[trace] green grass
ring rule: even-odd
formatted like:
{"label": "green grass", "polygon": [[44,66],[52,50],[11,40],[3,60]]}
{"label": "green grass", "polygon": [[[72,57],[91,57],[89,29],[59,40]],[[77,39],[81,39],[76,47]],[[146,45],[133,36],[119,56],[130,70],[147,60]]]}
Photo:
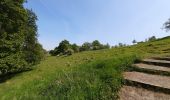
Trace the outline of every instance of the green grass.
{"label": "green grass", "polygon": [[128,57],[126,57],[124,56],[119,57],[115,57],[110,59],[103,60],[99,60],[92,62],[88,64],[84,64],[70,69],[71,70],[65,71],[63,71],[59,73],[58,74],[55,81],[43,91],[42,94],[49,99],[50,98],[62,100],[64,99],[78,100],[83,99],[88,100],[99,99],[104,100],[113,99],[117,99],[118,97],[117,93],[120,87],[121,87],[122,77],[121,73],[126,67],[131,65],[134,61],[135,60],[135,56],[133,57],[126,56]]}
{"label": "green grass", "polygon": [[73,55],[68,57],[53,57],[49,56],[46,60],[41,62],[41,64],[37,65],[34,70],[18,74],[10,79],[6,80],[5,82],[0,83],[0,99],[8,100],[15,99],[19,100],[26,99],[70,99],[74,100],[93,99],[115,99],[118,97],[117,93],[121,86],[123,78],[121,73],[129,67],[135,60],[140,59],[144,57],[161,56],[166,56],[170,54],[170,37],[162,39],[155,41],[146,43],[142,43],[137,45],[127,47],[110,49],[111,50],[105,50],[91,51],[79,53]]}

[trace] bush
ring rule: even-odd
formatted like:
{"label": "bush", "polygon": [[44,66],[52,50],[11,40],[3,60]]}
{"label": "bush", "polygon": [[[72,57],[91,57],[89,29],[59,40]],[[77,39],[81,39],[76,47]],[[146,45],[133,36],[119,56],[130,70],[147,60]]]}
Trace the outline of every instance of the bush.
{"label": "bush", "polygon": [[72,55],[74,52],[74,50],[70,49],[68,49],[65,53],[65,55]]}

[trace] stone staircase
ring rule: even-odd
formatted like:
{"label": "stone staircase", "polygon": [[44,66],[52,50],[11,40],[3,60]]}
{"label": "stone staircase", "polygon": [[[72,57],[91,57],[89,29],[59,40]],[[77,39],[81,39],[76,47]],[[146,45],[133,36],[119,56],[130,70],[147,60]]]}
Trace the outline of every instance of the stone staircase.
{"label": "stone staircase", "polygon": [[170,57],[154,57],[156,58],[146,59],[142,60],[141,62],[136,64],[132,65],[133,69],[132,71],[124,73],[125,84],[122,88],[119,95],[120,96],[120,100],[170,100]]}

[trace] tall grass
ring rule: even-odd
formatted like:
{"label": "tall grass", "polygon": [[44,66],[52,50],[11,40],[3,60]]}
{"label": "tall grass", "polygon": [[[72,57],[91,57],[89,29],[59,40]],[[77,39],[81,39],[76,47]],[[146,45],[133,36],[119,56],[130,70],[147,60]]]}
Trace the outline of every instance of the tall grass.
{"label": "tall grass", "polygon": [[118,99],[118,92],[121,86],[122,80],[123,79],[121,73],[124,69],[129,66],[136,60],[136,56],[123,56],[119,57],[116,57],[108,59],[95,61],[88,64],[84,64],[79,66],[74,67],[68,70],[62,70],[64,71],[58,73],[58,76],[54,82],[53,82],[40,93],[47,99],[67,100],[109,100],[114,99],[112,100]]}

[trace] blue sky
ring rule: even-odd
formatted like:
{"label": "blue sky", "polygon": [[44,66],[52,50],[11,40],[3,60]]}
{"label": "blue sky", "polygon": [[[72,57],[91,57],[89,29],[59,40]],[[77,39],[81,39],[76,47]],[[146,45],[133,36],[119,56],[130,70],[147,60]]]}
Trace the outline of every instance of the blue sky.
{"label": "blue sky", "polygon": [[86,41],[91,42],[96,39],[103,43],[108,43],[112,45],[118,44],[119,42],[129,44],[130,44],[134,38],[138,41],[142,41],[151,36],[162,37],[170,35],[170,34],[161,29],[164,22],[170,18],[170,0],[28,0],[28,3],[25,4],[25,7],[32,9],[37,15],[39,20],[37,21],[39,37],[38,38],[40,43],[42,44],[44,48],[48,50],[52,49],[57,46],[59,42],[65,39],[69,40],[72,43],[76,43],[80,45]]}

